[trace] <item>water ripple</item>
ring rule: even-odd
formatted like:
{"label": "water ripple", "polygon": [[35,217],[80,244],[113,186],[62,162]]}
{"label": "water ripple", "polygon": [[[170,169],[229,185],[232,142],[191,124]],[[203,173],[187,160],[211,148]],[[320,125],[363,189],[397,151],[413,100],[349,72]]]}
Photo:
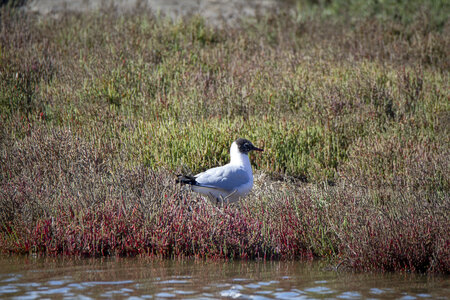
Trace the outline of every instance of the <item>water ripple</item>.
{"label": "water ripple", "polygon": [[220,296],[225,297],[229,297],[235,299],[241,297],[242,295],[239,290],[229,289],[231,290],[224,290],[220,292]]}
{"label": "water ripple", "polygon": [[394,281],[392,273],[383,280],[383,275],[360,275],[328,273],[321,277],[324,273],[300,272],[297,267],[287,273],[288,267],[269,269],[264,272],[256,272],[252,268],[240,270],[238,264],[224,264],[225,267],[234,266],[236,270],[231,268],[221,272],[215,265],[204,264],[204,270],[195,265],[194,269],[187,268],[181,269],[175,262],[171,268],[161,263],[157,266],[133,264],[134,261],[127,261],[127,264],[100,264],[101,271],[97,272],[91,262],[85,270],[79,266],[83,261],[73,267],[61,265],[50,267],[48,265],[19,267],[17,272],[0,273],[0,298],[25,299],[52,298],[69,298],[86,299],[111,298],[146,299],[150,298],[169,299],[181,298],[202,299],[215,299],[220,298],[265,300],[270,299],[300,299],[323,298],[350,299],[371,298],[424,299],[428,298],[439,299],[446,299],[449,292],[448,278],[439,278],[435,280],[425,277],[397,276]]}
{"label": "water ripple", "polygon": [[349,291],[347,292],[345,292],[337,296],[337,298],[344,299],[358,299],[362,298],[362,296],[359,292]]}
{"label": "water ripple", "polygon": [[304,296],[296,292],[291,291],[287,291],[285,292],[277,292],[273,294],[276,298],[281,299],[292,299],[297,298],[302,296]]}
{"label": "water ripple", "polygon": [[316,286],[318,287],[314,287],[303,289],[307,292],[318,294],[324,295],[333,293],[333,289],[332,291],[330,288],[322,286]]}
{"label": "water ripple", "polygon": [[172,298],[176,297],[176,295],[172,293],[162,292],[160,293],[158,293],[154,296],[161,298]]}
{"label": "water ripple", "polygon": [[191,282],[187,280],[182,280],[170,279],[172,280],[168,280],[156,282],[158,284],[187,284]]}

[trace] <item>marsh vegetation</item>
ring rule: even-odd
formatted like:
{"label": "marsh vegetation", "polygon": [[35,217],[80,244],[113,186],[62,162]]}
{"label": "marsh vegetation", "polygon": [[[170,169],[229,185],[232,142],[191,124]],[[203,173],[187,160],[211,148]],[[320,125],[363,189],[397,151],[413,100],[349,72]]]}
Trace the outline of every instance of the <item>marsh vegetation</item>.
{"label": "marsh vegetation", "polygon": [[[40,18],[5,5],[0,10],[0,248],[2,252],[56,255],[101,256],[105,255],[253,259],[289,259],[326,257],[340,267],[361,270],[396,270],[449,273],[450,264],[449,133],[450,118],[449,85],[449,22],[442,14],[447,1],[412,12],[396,8],[366,15],[355,11],[352,18],[342,17],[338,0],[325,7],[303,2],[309,9],[245,19],[238,26],[218,28],[207,25],[201,17],[193,16],[176,21],[141,10],[128,15],[106,12],[64,15],[58,18]],[[252,194],[238,204],[218,209],[174,184],[175,174],[186,169],[194,173],[227,162],[229,144],[238,137],[245,137],[265,149],[264,155],[252,156],[257,179]]]}

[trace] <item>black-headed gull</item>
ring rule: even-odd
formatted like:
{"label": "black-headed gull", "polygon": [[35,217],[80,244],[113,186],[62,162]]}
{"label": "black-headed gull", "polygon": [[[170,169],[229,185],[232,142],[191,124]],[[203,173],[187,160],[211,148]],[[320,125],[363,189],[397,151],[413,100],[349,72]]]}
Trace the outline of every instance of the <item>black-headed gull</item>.
{"label": "black-headed gull", "polygon": [[232,143],[230,150],[230,162],[224,166],[212,168],[205,171],[194,176],[179,175],[177,182],[184,184],[189,185],[192,191],[206,195],[219,202],[234,202],[245,196],[251,191],[253,184],[253,176],[252,169],[248,155],[249,151],[263,151],[263,149],[257,148],[247,139],[240,138]]}

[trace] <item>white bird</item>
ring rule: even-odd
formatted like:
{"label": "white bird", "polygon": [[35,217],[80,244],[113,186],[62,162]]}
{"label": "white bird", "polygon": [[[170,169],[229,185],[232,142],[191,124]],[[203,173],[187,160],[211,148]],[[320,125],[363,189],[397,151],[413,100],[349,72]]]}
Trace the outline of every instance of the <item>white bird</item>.
{"label": "white bird", "polygon": [[212,168],[205,171],[194,176],[184,175],[179,175],[177,182],[183,184],[189,185],[192,191],[206,195],[218,202],[234,202],[247,195],[251,190],[253,186],[253,176],[252,169],[248,155],[249,151],[263,151],[263,149],[257,148],[247,139],[240,138],[232,143],[230,150],[230,162],[224,166]]}

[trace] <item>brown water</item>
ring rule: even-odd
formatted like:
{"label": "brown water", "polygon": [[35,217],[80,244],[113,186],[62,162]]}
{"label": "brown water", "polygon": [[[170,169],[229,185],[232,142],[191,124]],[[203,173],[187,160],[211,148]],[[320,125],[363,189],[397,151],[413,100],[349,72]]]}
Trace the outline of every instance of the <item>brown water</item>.
{"label": "brown water", "polygon": [[450,294],[450,277],[404,274],[355,274],[326,271],[324,263],[292,262],[226,262],[180,261],[176,260],[156,261],[141,259],[120,258],[75,260],[71,259],[42,259],[15,256],[13,257],[0,257],[0,298],[32,299],[39,298],[65,298],[88,299],[92,298],[165,299],[209,299],[226,298],[249,299],[306,299],[329,298],[358,299],[362,298],[383,299],[447,299]]}

